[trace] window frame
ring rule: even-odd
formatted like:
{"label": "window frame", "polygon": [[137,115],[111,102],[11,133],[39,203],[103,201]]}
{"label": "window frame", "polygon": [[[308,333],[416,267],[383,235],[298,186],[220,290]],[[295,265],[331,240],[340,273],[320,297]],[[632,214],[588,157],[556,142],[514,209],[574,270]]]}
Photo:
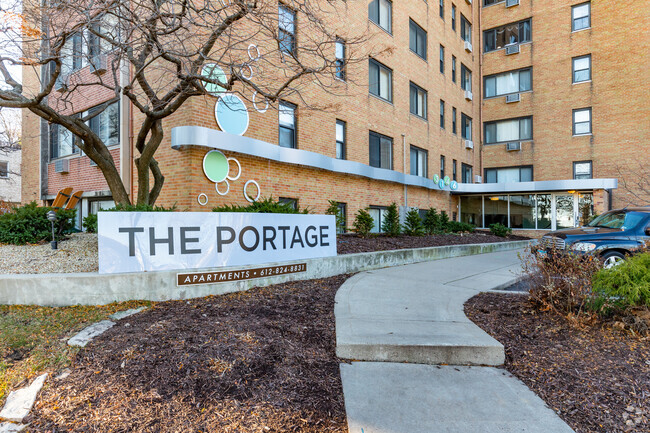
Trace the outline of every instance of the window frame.
{"label": "window frame", "polygon": [[[592,80],[592,68],[591,53],[586,55],[578,56],[572,58],[572,84],[577,84],[585,82],[588,82]],[[588,59],[589,65],[587,69],[583,69],[576,70],[575,65],[576,61],[582,59]],[[587,70],[588,72],[588,78],[584,80],[576,81],[576,72],[584,71]]]}
{"label": "window frame", "polygon": [[[532,66],[528,67],[502,72],[495,74],[488,75],[483,77],[483,99],[491,99],[505,96],[518,93],[533,92],[533,79]],[[521,79],[518,75],[519,86],[519,90],[514,92],[502,93],[495,93],[495,95],[487,96],[487,81],[491,79],[497,80],[499,76],[500,76],[517,72],[519,75],[526,71],[530,71],[530,90],[521,90]],[[495,92],[499,90],[496,87],[496,82],[495,85]]]}
{"label": "window frame", "polygon": [[299,200],[298,198],[280,197],[278,199],[278,203],[279,203],[291,206],[294,210],[298,210]]}
{"label": "window frame", "polygon": [[[346,71],[347,62],[346,61],[346,52],[347,50],[345,40],[341,38],[337,38],[335,44],[335,77],[342,81],[346,81],[347,76]],[[338,52],[338,48],[340,45],[342,48],[342,57],[339,57]]]}
{"label": "window frame", "polygon": [[[532,18],[529,17],[523,20],[518,21],[491,28],[483,31],[483,53],[495,52],[498,51],[503,50],[507,47],[513,45],[519,45],[532,42]],[[496,48],[496,36],[497,30],[502,29],[505,31],[505,28],[516,24],[517,26],[517,41],[513,43],[505,44],[500,48]],[[522,31],[521,26],[528,21],[529,26],[530,40],[523,40],[520,38]],[[487,50],[488,40],[488,34],[492,34],[494,31],[494,44],[495,48]]]}
{"label": "window frame", "polygon": [[454,32],[456,31],[456,8],[455,4],[452,3],[451,14],[451,27]]}
{"label": "window frame", "polygon": [[457,109],[456,107],[452,107],[452,133],[457,135]]}
{"label": "window frame", "polygon": [[[369,133],[369,165],[372,167],[385,169],[392,170],[393,168],[393,149],[394,141],[392,137],[381,134],[377,132],[371,130]],[[382,139],[386,139],[390,142],[389,152],[390,158],[389,156],[390,167],[381,167],[381,149]],[[379,166],[372,165],[372,153],[370,147],[371,143],[370,142],[370,138],[374,136],[379,139],[379,156],[378,160],[379,162]]]}
{"label": "window frame", "polygon": [[[278,41],[280,54],[285,53],[295,57],[297,54],[297,38],[296,34],[297,24],[297,12],[289,6],[282,3],[278,3]],[[283,10],[292,17],[291,23],[293,27],[293,32],[289,32],[284,28],[282,26],[283,19],[281,19]],[[285,42],[286,40],[282,35],[289,36],[288,40],[290,41],[290,49],[287,51]]]}
{"label": "window frame", "polygon": [[[410,113],[424,120],[428,120],[428,92],[424,89],[413,82],[409,82],[409,107]],[[416,106],[415,108],[417,112],[417,97],[419,93],[422,93],[424,98],[423,115],[413,111],[413,92],[415,92],[416,98]]]}
{"label": "window frame", "polygon": [[[347,139],[347,124],[344,120],[336,119],[335,130],[335,138],[336,146],[335,153],[336,159],[347,160],[347,151],[346,147]],[[338,141],[338,125],[341,125],[343,130],[343,141]]]}
{"label": "window frame", "polygon": [[[592,107],[584,107],[586,108],[574,109],[572,111],[572,128],[573,136],[585,136],[593,134],[593,126]],[[576,114],[579,112],[583,112],[585,111],[589,113],[589,122],[588,120],[589,127],[589,131],[584,133],[576,133]],[[577,122],[581,124],[588,122]]]}
{"label": "window frame", "polygon": [[[409,18],[409,50],[419,57],[426,61],[428,55],[427,51],[428,43],[428,35],[425,29],[417,24],[413,19]],[[424,45],[422,50],[418,50],[418,35],[423,35],[424,41]],[[413,41],[415,41],[415,50],[412,46]],[[423,53],[419,52],[423,50]]]}
{"label": "window frame", "polygon": [[[468,164],[462,163],[461,164],[461,183],[466,183],[470,184],[473,183],[473,166]],[[466,182],[467,175],[469,172],[469,181]]]}
{"label": "window frame", "polygon": [[[593,160],[585,160],[583,161],[573,161],[572,165],[573,167],[573,179],[593,179]],[[589,177],[577,177],[576,170],[576,165],[581,164],[585,164],[588,163],[590,169],[589,173]]]}
{"label": "window frame", "polygon": [[[461,89],[464,90],[472,92],[472,71],[468,68],[461,62],[461,69],[460,73],[461,81]],[[466,78],[470,78],[467,81]]]}
{"label": "window frame", "polygon": [[[460,16],[460,36],[463,41],[468,41],[471,45],[472,41],[472,25],[466,17],[461,13]],[[469,33],[470,34],[466,34],[466,29]],[[468,29],[464,28],[468,26]]]}
{"label": "window frame", "polygon": [[[409,153],[410,173],[411,175],[428,178],[428,150],[412,145],[410,145]],[[420,158],[424,158],[424,173],[417,173],[419,165]],[[415,165],[416,169],[416,173],[413,173],[413,155],[415,152],[416,158]]]}
{"label": "window frame", "polygon": [[457,161],[458,160],[454,159],[452,161],[452,179],[453,181],[457,181]]}
{"label": "window frame", "polygon": [[[368,4],[369,10],[369,20],[379,27],[383,30],[392,35],[392,17],[393,19],[392,0],[373,0]],[[380,2],[385,1],[388,4],[389,8],[388,7],[389,15],[388,20],[387,27],[384,27],[381,23],[381,7]],[[373,20],[373,15],[370,10],[371,7],[376,4],[376,12],[377,20]]]}
{"label": "window frame", "polygon": [[[587,1],[576,5],[571,5],[571,32],[575,32],[592,28],[591,27],[591,1]],[[576,20],[574,17],[574,12],[576,8],[580,7],[586,5],[588,9],[587,20],[588,23],[586,27],[584,27],[577,29],[575,28]],[[578,20],[582,19],[582,17],[577,19]]]}
{"label": "window frame", "polygon": [[457,58],[453,55],[452,56],[452,66],[451,64],[452,70],[452,82],[455,83],[457,82],[456,75],[457,70],[456,65]]}
{"label": "window frame", "polygon": [[[375,96],[380,99],[392,104],[393,100],[393,70],[387,66],[373,58],[369,58],[369,91],[371,95]],[[386,98],[380,95],[380,91],[381,87],[380,85],[381,69],[385,69],[389,73],[388,98]],[[372,82],[370,76],[373,65],[377,67],[377,93],[373,93],[372,88],[373,90]]]}
{"label": "window frame", "polygon": [[444,22],[444,0],[439,0],[439,15],[443,20]]}
{"label": "window frame", "polygon": [[440,122],[440,127],[441,129],[445,129],[445,101],[441,99],[440,100],[439,108]]}
{"label": "window frame", "polygon": [[[383,233],[382,230],[382,226],[384,221],[384,217],[388,210],[388,207],[384,206],[373,205],[369,205],[368,208],[370,210],[376,210],[378,211],[379,219],[379,224],[376,224],[371,231],[371,233]],[[374,219],[373,217],[373,221],[374,223]]]}
{"label": "window frame", "polygon": [[337,201],[337,206],[339,214],[343,220],[343,222],[342,226],[337,226],[337,234],[344,233],[347,231],[347,203]]}
{"label": "window frame", "polygon": [[441,44],[440,43],[439,53],[439,57],[440,57],[439,61],[440,63],[439,67],[441,75],[442,74],[444,74],[445,66],[445,61],[444,57],[445,53],[445,47]]}
{"label": "window frame", "polygon": [[9,161],[0,161],[0,179],[5,179],[9,178]]}
{"label": "window frame", "polygon": [[[281,147],[296,149],[298,148],[298,119],[296,114],[298,106],[296,105],[284,100],[280,100],[278,106],[278,145]],[[288,126],[280,121],[280,117],[284,108],[282,107],[287,107],[291,109],[293,118],[293,123],[292,127]],[[282,136],[280,132],[284,129],[292,131],[292,141],[291,146],[283,146],[281,138]]]}
{"label": "window frame", "polygon": [[[461,137],[466,140],[473,141],[472,139],[473,133],[473,120],[472,118],[461,111]],[[470,133],[468,138],[466,135],[466,128],[465,123],[466,119],[468,122],[469,129]]]}
{"label": "window frame", "polygon": [[[493,121],[484,122],[483,126],[484,142],[484,146],[498,145],[516,141],[520,142],[525,141],[533,141],[534,137],[533,124],[533,115],[523,116],[512,118],[501,119]],[[519,121],[519,137],[516,139],[502,141],[488,142],[487,139],[487,130],[488,126],[495,125],[505,122],[509,122],[511,121]],[[530,119],[530,130],[531,134],[530,138],[521,138],[521,121]]]}
{"label": "window frame", "polygon": [[442,180],[445,176],[446,170],[446,159],[444,155],[440,155],[440,177]]}
{"label": "window frame", "polygon": [[[522,180],[522,170],[530,169],[531,177],[531,181],[534,181],[534,167],[531,163],[527,165],[507,166],[501,167],[491,167],[485,168],[483,173],[484,177],[483,179],[484,183],[498,183],[498,170],[512,169],[516,168],[519,169],[519,178],[518,182],[529,182]],[[488,182],[488,173],[492,171],[496,172],[496,182]]]}

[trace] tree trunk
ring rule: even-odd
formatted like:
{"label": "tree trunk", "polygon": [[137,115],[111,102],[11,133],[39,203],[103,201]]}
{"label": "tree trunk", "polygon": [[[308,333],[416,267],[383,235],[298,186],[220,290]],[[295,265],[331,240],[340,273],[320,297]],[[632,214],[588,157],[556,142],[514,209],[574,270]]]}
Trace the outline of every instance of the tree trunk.
{"label": "tree trunk", "polygon": [[[153,157],[164,137],[161,120],[156,120],[152,122],[145,122],[143,129],[151,125],[149,132],[150,136],[149,140],[141,151],[141,156],[135,160],[138,174],[138,193],[137,204],[140,205],[146,204],[153,205],[161,189],[164,178],[160,172],[158,164]],[[154,187],[152,191],[149,187],[150,183],[149,177],[150,175],[150,169],[154,174]],[[138,138],[141,144],[144,141],[142,137],[147,135],[147,131],[141,131]]]}

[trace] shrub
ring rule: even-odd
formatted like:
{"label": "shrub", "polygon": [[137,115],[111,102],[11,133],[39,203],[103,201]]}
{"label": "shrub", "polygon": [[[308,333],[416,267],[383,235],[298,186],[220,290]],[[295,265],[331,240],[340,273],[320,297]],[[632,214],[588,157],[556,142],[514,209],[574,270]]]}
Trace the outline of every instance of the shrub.
{"label": "shrub", "polygon": [[440,221],[440,216],[435,208],[429,208],[426,213],[423,223],[426,234],[433,234],[441,230]]}
{"label": "shrub", "polygon": [[274,198],[270,197],[260,201],[256,201],[248,205],[223,205],[212,209],[213,212],[239,212],[262,213],[298,214],[308,214],[310,210],[306,209],[300,210],[298,205],[294,208],[290,203],[282,203],[273,199]]}
{"label": "shrub", "polygon": [[82,224],[84,229],[89,233],[96,233],[97,231],[97,214],[89,214],[89,215],[84,218],[83,217],[83,222]]}
{"label": "shrub", "polygon": [[594,299],[590,307],[601,314],[606,315],[618,311],[623,311],[631,307],[650,307],[650,251],[629,258],[618,266],[608,269],[600,269],[593,277],[593,285]]}
{"label": "shrub", "polygon": [[465,232],[473,233],[475,230],[475,226],[471,224],[467,223],[454,221],[450,221],[447,226],[448,230],[454,233]]}
{"label": "shrub", "polygon": [[422,236],[424,233],[424,228],[418,209],[414,208],[408,211],[405,218],[404,233],[410,236]]}
{"label": "shrub", "polygon": [[[47,213],[52,209],[49,207],[38,207],[35,201],[24,206],[18,207],[14,207],[11,212],[0,215],[0,243],[21,244],[34,243],[51,240],[51,224],[47,217]],[[61,209],[56,211],[57,217],[55,224],[55,235],[57,239],[61,239],[62,235],[71,231],[74,227],[74,222],[76,214],[76,210],[63,210]]]}
{"label": "shrub", "polygon": [[394,201],[387,209],[386,215],[382,224],[381,230],[385,233],[390,236],[397,236],[401,233],[401,228],[399,220],[399,212],[397,206]]}
{"label": "shrub", "polygon": [[102,209],[102,211],[111,211],[134,212],[171,212],[176,211],[176,205],[167,208],[160,206],[153,206],[146,204],[139,204],[135,205],[127,204],[118,204],[111,208],[106,209]]}
{"label": "shrub", "polygon": [[491,233],[497,236],[501,237],[505,237],[512,233],[512,229],[504,225],[499,223],[494,223],[496,224],[491,224],[489,227]]}
{"label": "shrub", "polygon": [[366,209],[359,209],[355,217],[355,220],[353,224],[353,231],[363,237],[368,237],[375,224],[373,219]]}
{"label": "shrub", "polygon": [[444,210],[440,212],[440,216],[439,218],[440,224],[439,226],[441,231],[446,231],[448,228],[449,220],[450,222],[449,217],[446,211],[444,211]]}
{"label": "shrub", "polygon": [[341,211],[339,206],[339,202],[332,200],[328,200],[329,206],[325,213],[328,215],[334,215],[336,221],[337,233],[344,233],[346,229],[345,224],[345,217]]}

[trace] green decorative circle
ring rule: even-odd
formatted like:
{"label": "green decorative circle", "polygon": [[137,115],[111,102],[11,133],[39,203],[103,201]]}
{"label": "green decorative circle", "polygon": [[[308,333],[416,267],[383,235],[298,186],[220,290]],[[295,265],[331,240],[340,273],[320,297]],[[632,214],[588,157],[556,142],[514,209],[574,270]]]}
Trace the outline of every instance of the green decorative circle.
{"label": "green decorative circle", "polygon": [[212,150],[205,155],[203,161],[203,167],[204,173],[209,180],[215,183],[218,183],[224,181],[228,175],[229,171],[229,163],[225,155],[221,152],[217,150]]}
{"label": "green decorative circle", "polygon": [[440,178],[441,177],[437,174],[434,174],[433,177],[433,182],[437,184],[439,182]]}
{"label": "green decorative circle", "polygon": [[447,187],[450,184],[451,180],[449,176],[446,176],[442,179],[444,179],[444,182]]}
{"label": "green decorative circle", "polygon": [[[222,68],[215,64],[211,63],[203,66],[201,74],[204,77],[217,81],[226,85],[228,81],[228,79]],[[225,87],[222,87],[216,84],[207,82],[202,82],[205,89],[210,95],[218,97],[225,93],[226,91]]]}

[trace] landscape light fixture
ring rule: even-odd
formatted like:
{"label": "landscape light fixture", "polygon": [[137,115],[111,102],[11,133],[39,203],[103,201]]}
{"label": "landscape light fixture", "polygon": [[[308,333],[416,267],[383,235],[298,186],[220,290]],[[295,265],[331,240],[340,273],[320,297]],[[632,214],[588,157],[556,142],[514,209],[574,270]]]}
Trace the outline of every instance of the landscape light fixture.
{"label": "landscape light fixture", "polygon": [[50,210],[47,214],[47,219],[51,222],[52,234],[51,249],[56,250],[57,248],[57,242],[55,239],[54,223],[56,220],[56,213],[54,210]]}

